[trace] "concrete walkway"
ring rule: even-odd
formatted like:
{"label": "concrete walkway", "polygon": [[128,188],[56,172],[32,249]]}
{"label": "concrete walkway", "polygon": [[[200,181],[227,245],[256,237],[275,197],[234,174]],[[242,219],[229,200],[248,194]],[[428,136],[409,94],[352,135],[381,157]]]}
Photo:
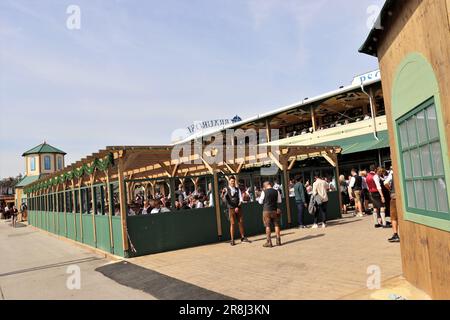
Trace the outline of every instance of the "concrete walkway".
{"label": "concrete walkway", "polygon": [[368,270],[369,266],[378,266],[381,273],[381,282],[401,275],[401,264],[399,243],[393,244],[386,241],[391,235],[392,229],[375,229],[372,224],[372,217],[356,218],[348,216],[342,220],[331,222],[327,229],[292,229],[283,232],[283,246],[269,249],[261,247],[265,240],[263,236],[253,237],[251,244],[242,244],[232,247],[227,243],[216,244],[131,259],[131,263],[227,296],[238,299],[338,299],[367,288]]}
{"label": "concrete walkway", "polygon": [[[32,227],[11,228],[4,220],[0,221],[0,297],[7,299],[222,299],[361,299],[374,298],[373,292],[367,289],[368,267],[377,265],[381,273],[381,282],[401,276],[400,245],[388,243],[387,238],[391,236],[391,229],[374,229],[371,217],[357,218],[348,216],[343,219],[331,222],[327,229],[293,229],[283,231],[283,247],[262,248],[265,238],[261,236],[251,238],[252,244],[239,244],[232,248],[228,243],[222,243],[152,255],[120,261],[115,261]],[[68,265],[80,266],[82,278],[81,290],[69,290],[66,286]],[[391,286],[386,286],[386,291],[377,291],[376,299],[389,298]]]}
{"label": "concrete walkway", "polygon": [[[121,285],[98,272],[94,269],[116,262],[99,255],[68,242],[60,240],[56,237],[21,223],[18,228],[13,229],[8,221],[0,220],[0,299],[17,300],[44,299],[154,299],[154,297],[144,292]],[[71,274],[66,273],[68,267],[76,265],[80,268],[81,289],[69,290],[66,285],[67,280]]]}

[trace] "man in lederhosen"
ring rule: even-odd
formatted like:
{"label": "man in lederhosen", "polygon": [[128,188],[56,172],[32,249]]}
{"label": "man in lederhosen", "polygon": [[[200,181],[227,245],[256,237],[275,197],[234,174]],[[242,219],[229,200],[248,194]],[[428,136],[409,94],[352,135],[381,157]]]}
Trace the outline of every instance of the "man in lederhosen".
{"label": "man in lederhosen", "polygon": [[233,246],[235,245],[234,236],[234,226],[238,221],[241,238],[241,242],[251,242],[245,237],[244,228],[244,224],[241,206],[243,201],[242,194],[240,190],[236,185],[236,180],[233,176],[229,180],[229,186],[223,189],[222,194],[222,198],[227,206],[228,211],[229,215],[230,225],[231,245]]}
{"label": "man in lederhosen", "polygon": [[278,246],[281,246],[280,218],[281,214],[281,211],[278,206],[283,202],[279,191],[273,188],[272,182],[265,182],[263,186],[264,189],[258,202],[263,205],[263,219],[264,225],[266,229],[267,242],[262,246],[267,247],[272,247],[271,234],[271,225],[273,224],[275,228],[276,238],[276,242]]}

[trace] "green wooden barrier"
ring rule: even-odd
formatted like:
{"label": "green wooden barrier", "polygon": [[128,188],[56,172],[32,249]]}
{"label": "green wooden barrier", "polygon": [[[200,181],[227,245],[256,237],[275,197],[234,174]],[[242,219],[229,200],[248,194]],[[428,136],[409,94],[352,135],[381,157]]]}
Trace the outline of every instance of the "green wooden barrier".
{"label": "green wooden barrier", "polygon": [[58,234],[61,236],[66,236],[65,231],[65,214],[60,212],[57,213],[58,217]]}
{"label": "green wooden barrier", "polygon": [[94,234],[94,230],[93,226],[92,215],[90,214],[82,214],[83,235],[83,240],[82,238],[83,243],[84,243],[90,246],[95,247]]}
{"label": "green wooden barrier", "polygon": [[110,235],[110,231],[109,220],[107,215],[97,215],[95,218],[96,227],[97,245],[98,248],[107,252],[111,252]]}
{"label": "green wooden barrier", "polygon": [[82,242],[81,231],[82,226],[81,223],[80,216],[81,218],[81,213],[75,213],[76,221],[76,230],[77,230],[76,234],[76,238],[75,240],[79,242]]}
{"label": "green wooden barrier", "polygon": [[114,248],[113,253],[116,255],[124,257],[124,250],[122,240],[122,233],[121,218],[118,216],[113,216],[112,219],[112,224],[113,240]]}
{"label": "green wooden barrier", "polygon": [[67,238],[74,240],[76,240],[76,225],[74,221],[74,213],[67,213],[67,232]]}
{"label": "green wooden barrier", "polygon": [[205,209],[186,210],[148,215],[128,217],[128,229],[131,241],[137,252],[131,255],[138,256],[153,253],[162,252],[212,243],[218,241],[216,217],[214,208],[203,208]]}

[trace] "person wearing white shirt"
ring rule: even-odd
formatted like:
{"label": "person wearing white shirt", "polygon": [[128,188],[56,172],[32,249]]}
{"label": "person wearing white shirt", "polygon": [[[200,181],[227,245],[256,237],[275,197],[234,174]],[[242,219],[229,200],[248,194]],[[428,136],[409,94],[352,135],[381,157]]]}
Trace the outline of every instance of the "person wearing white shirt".
{"label": "person wearing white shirt", "polygon": [[314,224],[311,228],[318,228],[319,214],[322,221],[322,228],[326,228],[326,215],[328,200],[328,193],[327,195],[328,186],[327,182],[316,175],[313,185],[312,192],[312,196],[319,197],[321,203],[318,204],[316,212],[314,218]]}
{"label": "person wearing white shirt", "polygon": [[142,210],[141,214],[144,215],[150,214],[152,209],[149,203],[150,202],[146,200],[145,202],[144,200],[144,206]]}
{"label": "person wearing white shirt", "polygon": [[214,207],[214,195],[212,187],[212,185],[210,182],[208,185],[208,199],[209,199],[208,203],[209,207]]}
{"label": "person wearing white shirt", "polygon": [[241,206],[243,202],[242,194],[240,190],[236,185],[236,180],[233,176],[229,180],[229,187],[222,189],[222,198],[223,202],[227,205],[229,215],[230,225],[230,236],[231,240],[230,244],[233,246],[235,245],[234,236],[234,226],[238,221],[241,238],[241,242],[251,242],[245,237],[244,228],[244,223],[242,211]]}
{"label": "person wearing white shirt", "polygon": [[282,203],[282,198],[280,192],[274,189],[271,183],[267,181],[263,184],[264,190],[261,195],[259,202],[263,207],[263,222],[266,229],[266,243],[262,246],[268,248],[272,247],[271,234],[271,225],[273,224],[275,228],[276,237],[277,245],[281,246],[280,220],[281,212],[278,205]]}

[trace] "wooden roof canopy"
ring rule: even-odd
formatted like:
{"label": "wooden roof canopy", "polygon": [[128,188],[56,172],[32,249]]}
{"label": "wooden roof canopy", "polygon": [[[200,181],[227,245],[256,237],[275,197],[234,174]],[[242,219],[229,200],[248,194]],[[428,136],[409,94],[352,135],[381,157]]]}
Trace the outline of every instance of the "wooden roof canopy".
{"label": "wooden roof canopy", "polygon": [[[208,158],[215,157],[220,150],[210,147],[203,148],[200,152],[189,152],[189,155],[185,155],[181,152],[173,156],[175,146],[109,146],[68,166],[62,170],[47,176],[29,185],[29,187],[49,180],[86,165],[90,167],[96,159],[102,159],[112,155],[114,164],[107,169],[111,179],[117,179],[119,165],[126,179],[142,179],[147,178],[151,179],[173,177],[196,176],[210,174],[214,172],[237,173],[245,168],[260,167],[274,163],[282,170],[291,169],[296,161],[319,156],[325,157],[332,165],[336,166],[337,154],[342,151],[341,147],[331,146],[274,146],[270,147],[256,146],[232,146],[231,149],[224,147],[222,160],[214,164],[209,164]],[[234,154],[233,159],[227,159],[227,151]]]}

